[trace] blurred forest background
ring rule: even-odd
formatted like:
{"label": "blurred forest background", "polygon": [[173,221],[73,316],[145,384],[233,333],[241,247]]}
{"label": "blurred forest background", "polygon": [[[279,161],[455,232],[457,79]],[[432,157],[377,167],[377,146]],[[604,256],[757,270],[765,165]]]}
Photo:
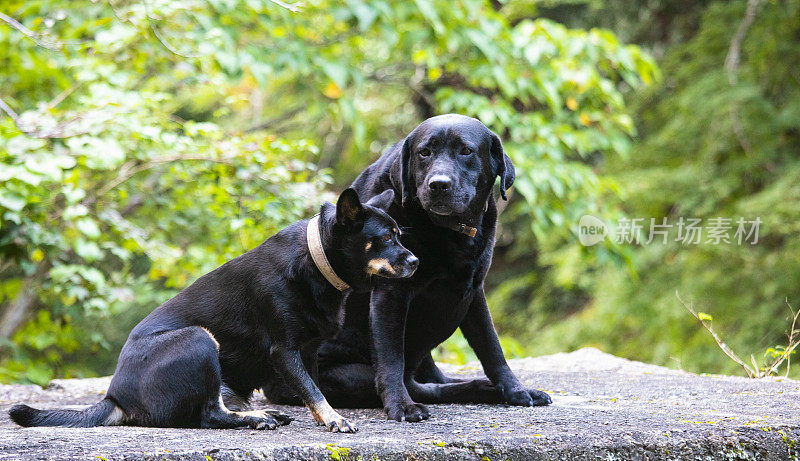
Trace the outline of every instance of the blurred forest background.
{"label": "blurred forest background", "polygon": [[[0,382],[46,383],[51,378],[110,374],[129,330],[151,310],[200,275],[251,248],[291,221],[311,215],[323,200],[329,200],[385,149],[428,116],[453,111],[477,117],[500,135],[517,168],[517,179],[503,215],[486,292],[508,356],[538,355],[593,345],[613,354],[697,372],[741,372],[675,298],[675,291],[713,317],[714,327],[733,349],[761,360],[769,347],[785,343],[789,312],[783,300],[800,306],[800,1],[548,0],[497,1],[467,0],[305,0],[300,8],[266,0],[9,0],[0,7],[0,313]],[[614,222],[625,216],[659,219],[737,217],[763,220],[757,245],[660,243],[579,245],[577,222],[586,213]],[[439,359],[459,362],[472,358],[463,338],[456,336],[438,351]]]}

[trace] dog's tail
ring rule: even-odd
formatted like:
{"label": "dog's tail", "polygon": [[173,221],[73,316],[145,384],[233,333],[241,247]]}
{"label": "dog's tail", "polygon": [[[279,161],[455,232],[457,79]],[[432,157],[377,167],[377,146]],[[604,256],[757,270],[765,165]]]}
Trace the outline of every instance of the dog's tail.
{"label": "dog's tail", "polygon": [[35,409],[26,405],[15,405],[8,413],[14,422],[23,427],[40,426],[90,427],[122,424],[125,418],[124,412],[108,397],[83,410],[43,410]]}

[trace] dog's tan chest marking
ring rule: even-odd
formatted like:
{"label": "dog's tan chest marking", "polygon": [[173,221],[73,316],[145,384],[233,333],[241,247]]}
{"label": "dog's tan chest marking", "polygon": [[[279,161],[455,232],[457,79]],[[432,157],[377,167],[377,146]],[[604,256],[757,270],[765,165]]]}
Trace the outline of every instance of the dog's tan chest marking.
{"label": "dog's tan chest marking", "polygon": [[367,265],[366,272],[371,275],[375,275],[379,274],[381,270],[384,270],[390,274],[394,274],[395,272],[394,268],[391,265],[386,258],[376,258],[368,261]]}

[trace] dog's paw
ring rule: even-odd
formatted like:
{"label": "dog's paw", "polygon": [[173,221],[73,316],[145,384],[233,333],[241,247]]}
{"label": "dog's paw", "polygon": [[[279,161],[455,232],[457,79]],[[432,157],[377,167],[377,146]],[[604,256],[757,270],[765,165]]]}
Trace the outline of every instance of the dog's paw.
{"label": "dog's paw", "polygon": [[273,430],[280,426],[287,425],[292,420],[289,416],[274,410],[254,410],[256,411],[241,412],[240,415],[245,416],[249,426],[254,429],[261,430]]}
{"label": "dog's paw", "polygon": [[553,402],[547,393],[534,389],[527,389],[519,387],[514,389],[503,390],[503,395],[507,404],[515,406],[543,406],[548,405]]}
{"label": "dog's paw", "polygon": [[353,423],[343,417],[339,416],[338,418],[335,418],[325,422],[325,425],[328,431],[332,432],[347,433],[355,433],[358,431],[358,427]]}
{"label": "dog's paw", "polygon": [[387,406],[385,409],[388,419],[399,421],[418,422],[430,418],[430,413],[424,405],[410,401],[408,402],[403,402]]}
{"label": "dog's paw", "polygon": [[258,430],[273,430],[277,428],[277,422],[273,420],[271,421],[264,419],[262,419],[250,424],[252,428]]}
{"label": "dog's paw", "polygon": [[527,389],[521,388],[516,388],[514,389],[503,389],[503,396],[506,403],[510,405],[517,406],[533,406],[533,401]]}
{"label": "dog's paw", "polygon": [[551,404],[552,400],[550,396],[545,392],[535,389],[528,389],[528,392],[532,400],[532,406],[546,406]]}
{"label": "dog's paw", "polygon": [[259,430],[272,430],[276,429],[279,425],[278,421],[270,416],[265,414],[263,417],[259,417],[253,416],[249,424],[251,428]]}
{"label": "dog's paw", "polygon": [[325,426],[327,430],[331,432],[350,433],[354,433],[358,431],[357,426],[342,416],[337,412],[325,401],[325,402],[309,406],[312,416],[317,423],[316,425]]}
{"label": "dog's paw", "polygon": [[278,410],[272,409],[267,409],[263,411],[277,421],[279,425],[284,426],[282,425],[287,425],[295,419],[289,415]]}

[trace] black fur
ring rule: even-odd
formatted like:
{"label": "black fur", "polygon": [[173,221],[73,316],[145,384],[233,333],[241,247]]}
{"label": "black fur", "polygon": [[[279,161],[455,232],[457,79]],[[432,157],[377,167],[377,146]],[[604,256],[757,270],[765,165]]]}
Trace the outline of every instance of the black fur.
{"label": "black fur", "polygon": [[[324,278],[313,262],[306,241],[307,220],[292,224],[252,250],[209,273],[157,308],[133,329],[120,355],[116,371],[104,400],[84,411],[36,410],[26,406],[16,406],[11,411],[12,420],[23,426],[93,426],[103,424],[126,424],[161,427],[191,427],[222,428],[244,426],[256,428],[273,428],[291,421],[288,416],[270,410],[258,412],[231,412],[221,402],[221,394],[238,396],[245,403],[255,389],[275,386],[277,380],[294,390],[309,408],[317,421],[333,431],[355,431],[356,427],[332,410],[310,376],[319,339],[332,336],[338,328],[339,312],[343,295]],[[398,224],[385,212],[395,195],[389,190],[363,205],[351,188],[340,195],[336,207],[326,203],[320,210],[321,238],[326,255],[336,273],[356,291],[368,291],[380,277],[406,277],[414,273],[417,259],[399,243]]]}
{"label": "black fur", "polygon": [[[320,385],[332,403],[339,406],[383,405],[390,419],[416,421],[429,417],[428,409],[416,402],[443,403],[506,403],[514,405],[547,405],[551,398],[542,391],[526,389],[511,372],[502,353],[485,300],[483,282],[491,262],[498,213],[491,189],[499,176],[502,198],[514,180],[514,166],[504,153],[500,138],[476,119],[451,114],[431,118],[419,125],[403,140],[395,144],[357,178],[352,186],[363,200],[392,188],[400,198],[388,210],[405,231],[401,240],[420,260],[419,268],[411,279],[381,280],[369,294],[355,294],[346,298],[345,321],[335,339],[324,342],[319,352]],[[459,380],[444,376],[431,359],[430,351],[450,336],[457,328],[461,330],[481,362],[488,380]],[[449,227],[462,223],[478,229],[474,238],[452,231]]]}
{"label": "black fur", "polygon": [[24,427],[39,426],[92,427],[102,425],[111,415],[115,408],[114,402],[107,398],[83,410],[41,410],[35,409],[26,405],[15,405],[9,412],[11,419],[16,423]]}

